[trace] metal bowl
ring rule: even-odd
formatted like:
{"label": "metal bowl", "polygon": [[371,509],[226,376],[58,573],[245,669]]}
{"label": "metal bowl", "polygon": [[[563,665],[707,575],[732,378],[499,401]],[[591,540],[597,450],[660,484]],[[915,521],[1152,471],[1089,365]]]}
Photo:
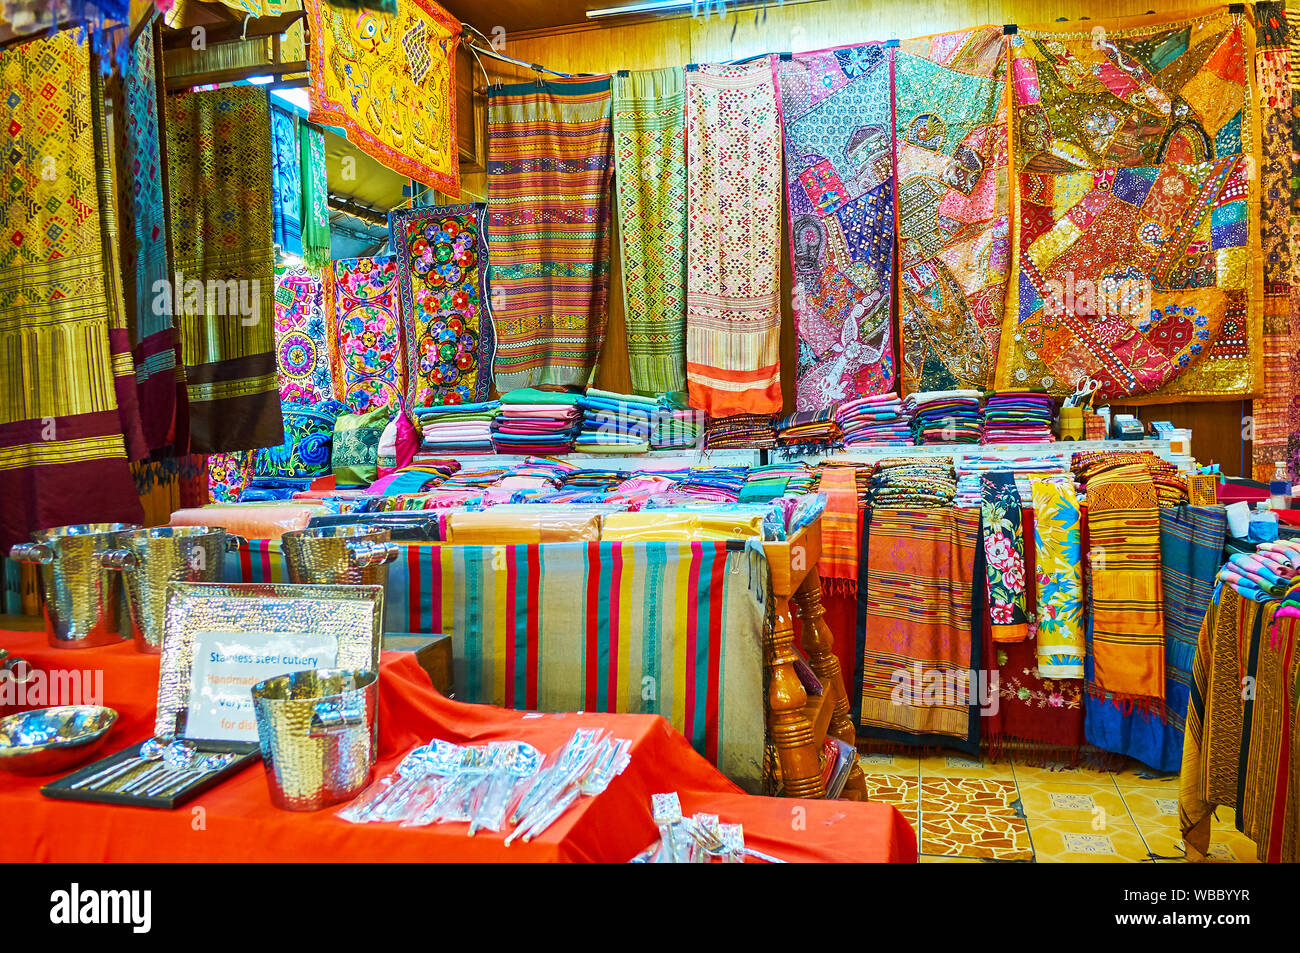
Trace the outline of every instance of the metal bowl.
{"label": "metal bowl", "polygon": [[0,719],[0,770],[25,775],[43,775],[64,771],[88,760],[101,748],[117,718],[117,713],[113,709],[97,706],[65,706],[33,710]]}

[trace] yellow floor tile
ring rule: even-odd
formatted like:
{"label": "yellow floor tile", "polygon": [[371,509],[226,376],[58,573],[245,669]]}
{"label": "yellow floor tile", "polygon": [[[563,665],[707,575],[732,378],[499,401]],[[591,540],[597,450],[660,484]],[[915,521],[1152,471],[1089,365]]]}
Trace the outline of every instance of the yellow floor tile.
{"label": "yellow floor tile", "polygon": [[920,787],[918,779],[914,776],[866,773],[864,778],[868,800],[886,802],[900,806],[906,804],[916,805]]}
{"label": "yellow floor tile", "polygon": [[1113,790],[1114,786],[1108,772],[1091,770],[1079,767],[1054,769],[1042,766],[1031,766],[1016,762],[1014,766],[1014,775],[1018,783],[1040,784],[1105,784]]}
{"label": "yellow floor tile", "polygon": [[[1167,800],[1158,796],[1161,792],[1155,792],[1156,796],[1152,796],[1146,791],[1133,791],[1125,793],[1125,799],[1143,837],[1152,853],[1160,857],[1181,860],[1185,857],[1175,800],[1173,815],[1165,813],[1169,807]],[[1235,829],[1232,811],[1221,807],[1213,824],[1208,859],[1212,862],[1258,863],[1257,852],[1255,843]]]}
{"label": "yellow floor tile", "polygon": [[865,774],[891,774],[906,775],[916,778],[918,774],[919,757],[915,755],[889,754],[859,754],[859,763]]}
{"label": "yellow floor tile", "polygon": [[977,776],[978,777],[925,778],[921,781],[920,790],[921,809],[923,813],[967,814],[982,813],[1016,814],[1015,804],[1018,795],[1015,783],[1009,780]]}
{"label": "yellow floor tile", "polygon": [[1107,777],[1103,783],[1054,782],[1036,781],[1028,783],[1019,779],[1019,795],[1023,812],[1031,821],[1039,819],[1091,824],[1094,818],[1107,823],[1113,816],[1129,820],[1125,802]]}
{"label": "yellow floor tile", "polygon": [[921,821],[921,853],[947,856],[980,857],[1002,860],[1031,860],[1035,855],[1024,819],[1016,816],[1000,814],[938,814],[923,810]]}
{"label": "yellow floor tile", "polygon": [[1131,760],[1123,770],[1112,772],[1115,783],[1123,790],[1134,788],[1157,788],[1172,791],[1172,797],[1177,798],[1179,780],[1177,772],[1169,774],[1158,772],[1138,762]]}
{"label": "yellow floor tile", "polygon": [[918,859],[920,863],[982,863],[986,861],[982,858],[970,857],[920,855]]}
{"label": "yellow floor tile", "polygon": [[1012,762],[986,762],[973,759],[959,752],[952,751],[920,758],[920,777],[981,777],[1014,780]]}
{"label": "yellow floor tile", "polygon": [[1131,822],[1125,815],[1122,824],[1118,819],[1107,817],[1105,827],[1096,830],[1090,822],[1072,822],[1030,818],[1029,826],[1037,862],[1100,863],[1144,862],[1150,860],[1146,846]]}

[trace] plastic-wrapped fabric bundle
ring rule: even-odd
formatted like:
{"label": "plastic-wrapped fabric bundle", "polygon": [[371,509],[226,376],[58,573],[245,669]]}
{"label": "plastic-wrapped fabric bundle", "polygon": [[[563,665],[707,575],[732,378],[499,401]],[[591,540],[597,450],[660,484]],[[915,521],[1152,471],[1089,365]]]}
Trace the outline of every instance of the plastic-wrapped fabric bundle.
{"label": "plastic-wrapped fabric bundle", "polygon": [[502,504],[478,511],[455,512],[448,514],[444,537],[448,543],[456,545],[500,545],[584,541],[598,541],[601,537],[601,515],[589,508],[576,508],[547,504]]}
{"label": "plastic-wrapped fabric bundle", "polygon": [[312,516],[322,512],[321,504],[312,501],[289,503],[218,504],[174,511],[170,520],[170,526],[208,526],[224,528],[227,532],[249,539],[279,539],[283,533],[306,528]]}
{"label": "plastic-wrapped fabric bundle", "polygon": [[603,541],[680,541],[750,539],[763,540],[763,515],[756,513],[695,512],[689,509],[678,510],[643,510],[635,513],[615,514],[606,518],[602,537]]}

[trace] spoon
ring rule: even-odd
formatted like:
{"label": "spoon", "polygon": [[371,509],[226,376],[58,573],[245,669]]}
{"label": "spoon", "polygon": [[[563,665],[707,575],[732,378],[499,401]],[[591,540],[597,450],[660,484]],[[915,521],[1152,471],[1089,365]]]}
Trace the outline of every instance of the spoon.
{"label": "spoon", "polygon": [[72,783],[69,787],[75,789],[90,787],[99,788],[124,776],[144,764],[156,761],[162,758],[166,743],[157,738],[149,738],[141,744],[135,757],[109,767]]}

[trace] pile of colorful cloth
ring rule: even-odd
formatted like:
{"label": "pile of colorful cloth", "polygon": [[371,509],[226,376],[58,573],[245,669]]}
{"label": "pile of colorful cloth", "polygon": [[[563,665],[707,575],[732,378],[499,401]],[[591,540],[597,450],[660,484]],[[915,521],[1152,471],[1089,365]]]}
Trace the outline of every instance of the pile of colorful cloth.
{"label": "pile of colorful cloth", "polygon": [[770,449],[776,447],[776,436],[773,423],[773,416],[763,415],[742,414],[728,417],[710,419],[706,427],[705,438],[705,449]]}
{"label": "pile of colorful cloth", "polygon": [[792,413],[779,418],[774,425],[778,443],[783,447],[814,448],[828,448],[840,443],[841,435],[833,408],[815,411],[801,411]]}
{"label": "pile of colorful cloth", "polygon": [[700,443],[704,426],[704,415],[699,411],[687,408],[661,407],[659,413],[653,418],[650,440],[651,449],[660,450],[679,450],[696,448]]}
{"label": "pile of colorful cloth", "polygon": [[909,418],[897,393],[892,393],[863,397],[841,403],[836,410],[836,421],[841,431],[844,447],[865,446],[902,446],[911,445],[915,442]]}
{"label": "pile of colorful cloth", "polygon": [[1052,443],[1053,439],[1051,427],[1053,414],[1053,402],[1048,394],[1041,392],[1017,391],[1000,391],[986,396],[983,414],[982,443]]}
{"label": "pile of colorful cloth", "polygon": [[1218,583],[1230,586],[1243,597],[1258,602],[1283,599],[1284,605],[1278,609],[1276,615],[1300,617],[1300,541],[1278,540],[1259,544],[1254,553],[1238,553],[1231,555],[1219,571]]}
{"label": "pile of colorful cloth", "polygon": [[810,492],[816,481],[815,472],[804,463],[774,463],[749,469],[738,500],[743,503],[763,503],[787,495],[797,495]]}
{"label": "pile of colorful cloth", "polygon": [[982,419],[980,408],[980,392],[975,390],[953,390],[915,393],[907,396],[903,403],[904,410],[910,418],[911,428],[916,444],[955,443],[976,443],[980,442]]}
{"label": "pile of colorful cloth", "polygon": [[744,467],[696,467],[690,469],[677,488],[677,492],[703,500],[715,502],[737,502],[746,481],[748,469]]}
{"label": "pile of colorful cloth", "polygon": [[644,453],[650,449],[654,422],[662,409],[655,398],[619,394],[590,388],[576,403],[583,413],[581,429],[574,446],[576,451],[594,453]]}
{"label": "pile of colorful cloth", "polygon": [[981,506],[981,474],[1000,472],[1014,474],[1018,492],[1024,500],[1030,498],[1031,478],[1068,474],[1064,453],[1055,453],[1036,454],[1007,458],[976,453],[966,455],[956,462],[957,492],[954,505],[966,507]]}
{"label": "pile of colorful cloth", "polygon": [[421,452],[435,454],[492,453],[493,447],[491,436],[492,422],[501,410],[498,400],[478,403],[424,407],[413,410],[422,432]]}
{"label": "pile of colorful cloth", "polygon": [[1115,483],[1148,477],[1155,487],[1158,505],[1176,505],[1188,502],[1187,481],[1174,464],[1167,462],[1149,451],[1085,451],[1072,454],[1071,466],[1080,494],[1086,494],[1088,481],[1104,474]]}
{"label": "pile of colorful cloth", "polygon": [[580,396],[569,392],[522,388],[502,394],[500,414],[492,421],[491,441],[496,452],[508,454],[550,454],[570,452],[582,428],[583,414],[579,404]]}
{"label": "pile of colorful cloth", "polygon": [[878,460],[871,470],[868,491],[868,505],[875,507],[896,508],[935,508],[952,506],[956,491],[956,478],[951,457],[895,457]]}

